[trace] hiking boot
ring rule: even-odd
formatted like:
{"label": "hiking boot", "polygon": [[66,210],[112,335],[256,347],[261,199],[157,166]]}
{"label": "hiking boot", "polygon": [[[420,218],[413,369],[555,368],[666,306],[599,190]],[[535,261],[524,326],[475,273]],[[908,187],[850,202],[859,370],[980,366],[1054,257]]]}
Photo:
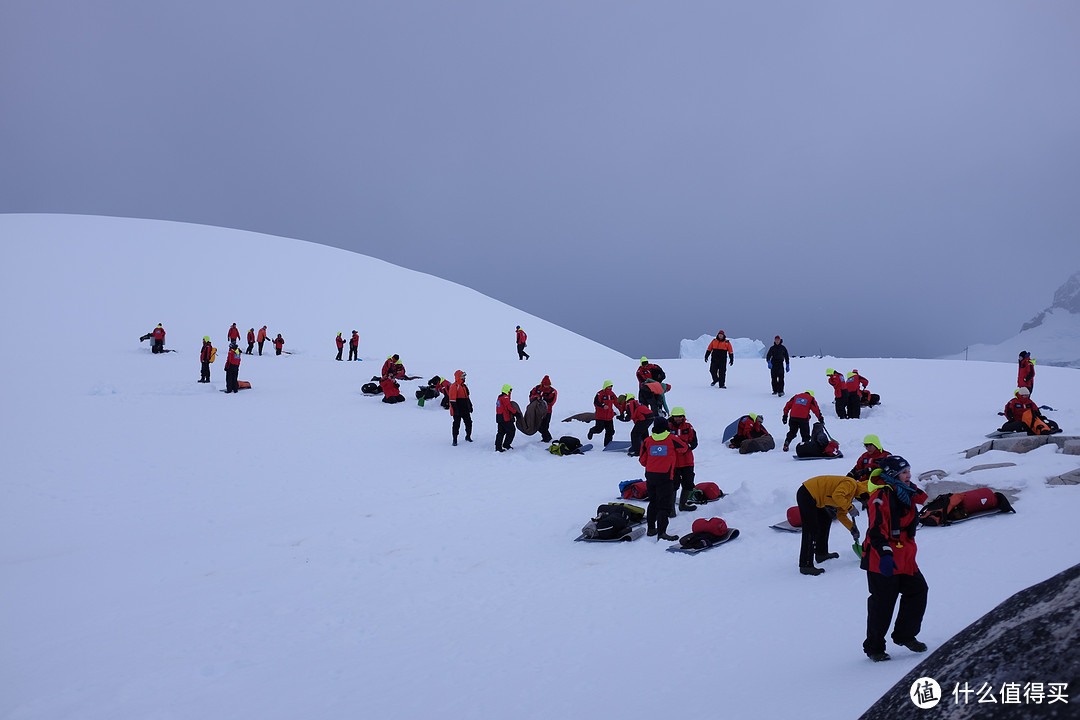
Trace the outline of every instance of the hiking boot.
{"label": "hiking boot", "polygon": [[887,661],[891,660],[891,656],[886,652],[882,651],[883,652],[866,653],[869,659],[875,662]]}
{"label": "hiking boot", "polygon": [[471,436],[467,435],[466,436],[465,440],[468,442],[473,442]]}
{"label": "hiking boot", "polygon": [[680,537],[676,535],[671,535],[666,533],[658,533],[658,540],[673,541],[677,541]]}
{"label": "hiking boot", "polygon": [[789,450],[789,446],[786,444],[785,444],[782,449],[783,452],[788,452]]}
{"label": "hiking boot", "polygon": [[588,439],[591,440],[594,434],[594,431],[590,429],[587,434]]}
{"label": "hiking boot", "polygon": [[718,386],[720,387],[718,388],[722,389],[726,389],[726,385],[722,385],[724,384]]}
{"label": "hiking boot", "polygon": [[808,575],[813,576],[819,575],[825,572],[824,568],[819,568],[811,566],[804,566],[800,568],[800,573],[804,575]]}
{"label": "hiking boot", "polygon": [[657,530],[655,527],[651,527],[647,529],[647,536],[653,536],[657,535]]}
{"label": "hiking boot", "polygon": [[698,510],[697,505],[687,503],[679,504],[679,510],[685,512],[692,512]]}
{"label": "hiking boot", "polygon": [[893,637],[893,642],[901,646],[905,647],[914,652],[919,653],[926,652],[929,646],[915,638],[904,640],[898,640]]}
{"label": "hiking boot", "polygon": [[458,445],[458,441],[457,438],[453,438],[452,442],[452,446],[456,446]]}
{"label": "hiking boot", "polygon": [[839,558],[839,553],[831,552],[832,553],[820,554],[816,555],[815,558],[816,562],[821,563],[827,560]]}

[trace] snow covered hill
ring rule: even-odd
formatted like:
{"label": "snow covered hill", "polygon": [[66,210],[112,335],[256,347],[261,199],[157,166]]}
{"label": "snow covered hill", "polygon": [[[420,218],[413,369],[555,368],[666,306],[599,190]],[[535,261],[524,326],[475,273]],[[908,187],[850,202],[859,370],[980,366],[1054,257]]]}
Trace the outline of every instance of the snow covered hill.
{"label": "snow covered hill", "polygon": [[1022,326],[1018,334],[1000,343],[971,345],[965,352],[950,355],[946,359],[985,360],[1016,363],[1020,350],[1028,350],[1040,365],[1080,368],[1080,272],[1076,272],[1056,290],[1051,306],[1043,310]]}
{"label": "snow covered hill", "polygon": [[[94,217],[0,215],[0,318],[4,335],[0,547],[4,610],[0,615],[0,718],[11,720],[157,718],[592,718],[599,712],[625,718],[856,717],[922,658],[900,648],[890,663],[871,664],[860,652],[865,625],[865,576],[840,535],[826,573],[813,579],[797,573],[798,536],[774,531],[801,482],[816,473],[847,473],[867,432],[924,469],[1014,492],[1017,514],[920,532],[919,559],[932,590],[922,638],[933,648],[1012,594],[1080,561],[1074,528],[1080,509],[1080,487],[1049,487],[1044,479],[1076,468],[1080,460],[1047,446],[1020,456],[995,451],[967,461],[962,451],[983,441],[1014,386],[1011,364],[938,360],[795,358],[788,390],[814,389],[827,406],[826,367],[861,370],[884,402],[856,421],[829,420],[845,460],[797,463],[780,451],[742,457],[720,444],[722,429],[741,413],[759,412],[775,436],[784,430],[763,361],[735,362],[725,390],[713,389],[701,358],[660,360],[673,386],[670,402],[682,406],[700,434],[697,479],[717,482],[730,496],[672,521],[673,532],[687,533],[694,517],[720,515],[743,533],[737,541],[697,556],[674,555],[650,540],[604,545],[571,542],[599,504],[615,498],[620,481],[642,477],[636,460],[610,451],[560,459],[533,438],[519,436],[509,453],[493,452],[495,397],[506,382],[520,401],[546,373],[559,390],[556,419],[591,409],[591,396],[609,378],[618,392],[632,391],[635,360],[453,283],[350,253],[294,240],[174,223]],[[421,378],[467,369],[476,409],[475,443],[450,447],[450,418],[436,404],[387,406],[358,389],[394,351]],[[209,385],[197,384],[199,339],[208,333],[221,348],[231,322],[283,334],[289,355],[244,356],[240,374],[254,389],[226,396],[220,358]],[[1080,370],[1040,366],[1035,396],[1068,433],[1080,429]],[[335,362],[334,335],[360,330],[362,363]],[[161,322],[173,353],[154,355],[137,338]],[[529,332],[530,361],[517,361],[513,337],[517,323]],[[553,431],[585,438],[585,424],[556,422]],[[1016,463],[959,476],[976,464]],[[943,687],[979,678],[938,678]]]}

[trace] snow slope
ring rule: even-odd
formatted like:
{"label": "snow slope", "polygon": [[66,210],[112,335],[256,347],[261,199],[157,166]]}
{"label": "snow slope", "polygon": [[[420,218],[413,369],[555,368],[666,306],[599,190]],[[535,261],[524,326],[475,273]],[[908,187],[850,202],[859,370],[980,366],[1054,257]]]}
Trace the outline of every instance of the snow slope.
{"label": "snow slope", "polygon": [[1054,365],[1066,367],[1080,368],[1080,315],[1058,308],[1045,310],[1039,325],[1022,330],[1016,335],[1000,343],[971,345],[965,352],[952,355],[946,359],[958,359],[985,360],[1010,363],[1015,366],[1020,350],[1028,350],[1037,361],[1036,376],[1037,380],[1044,366]]}
{"label": "snow slope", "polygon": [[[1043,479],[1076,468],[1080,459],[1043,448],[1022,456],[995,452],[966,461],[961,451],[981,442],[1013,389],[1012,364],[939,360],[795,358],[787,388],[813,388],[827,402],[824,368],[859,369],[885,401],[858,421],[830,421],[847,459],[800,463],[779,451],[741,457],[718,442],[724,426],[743,412],[761,412],[774,435],[784,430],[763,360],[746,359],[728,371],[728,390],[713,389],[701,359],[660,360],[673,386],[670,398],[699,430],[698,479],[716,481],[731,496],[672,522],[673,532],[686,533],[693,517],[719,515],[743,532],[738,541],[695,557],[665,553],[665,543],[589,544],[571,542],[599,503],[615,498],[619,481],[642,476],[637,461],[614,452],[555,458],[534,438],[519,437],[510,453],[493,452],[495,396],[507,381],[520,401],[545,373],[559,390],[556,419],[591,409],[591,395],[609,378],[619,392],[631,391],[636,361],[457,285],[358,255],[292,240],[182,224],[92,217],[0,215],[4,401],[0,552],[4,609],[0,616],[0,719],[25,720],[148,718],[588,718],[600,711],[621,718],[856,717],[920,659],[898,648],[891,663],[871,664],[862,654],[866,580],[840,532],[826,574],[811,579],[796,572],[798,536],[772,531],[807,476],[849,470],[868,431],[911,461],[916,472],[1009,460],[1019,464],[963,477],[1018,491],[1017,514],[920,532],[920,561],[932,590],[922,638],[933,648],[1010,595],[1080,561],[1074,528],[1080,508],[1080,487],[1047,487]],[[421,377],[467,369],[476,408],[476,443],[450,447],[449,416],[436,405],[386,405],[358,390],[392,351]],[[208,333],[221,348],[231,322],[282,333],[293,355],[244,357],[240,375],[255,388],[225,396],[220,358],[208,386],[197,384],[199,339]],[[1035,395],[1067,431],[1080,430],[1080,370],[1040,366]],[[360,329],[362,363],[334,362],[334,334]],[[160,321],[175,352],[155,357],[138,338]],[[514,325],[529,331],[529,362],[515,359]],[[577,422],[552,428],[584,438],[586,427]]]}

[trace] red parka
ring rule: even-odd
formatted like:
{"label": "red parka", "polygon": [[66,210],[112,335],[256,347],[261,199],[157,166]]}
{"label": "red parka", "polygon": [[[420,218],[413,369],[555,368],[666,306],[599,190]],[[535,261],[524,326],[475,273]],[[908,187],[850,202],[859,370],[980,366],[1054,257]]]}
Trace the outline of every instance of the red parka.
{"label": "red parka", "polygon": [[639,459],[640,464],[644,467],[646,472],[666,473],[670,478],[675,470],[678,455],[687,452],[688,448],[684,441],[666,431],[661,433],[649,435],[643,443]]}
{"label": "red parka", "polygon": [[927,500],[926,493],[917,489],[910,506],[905,506],[887,484],[871,494],[868,507],[868,521],[869,525],[863,545],[864,557],[868,562],[868,569],[873,572],[880,572],[880,560],[882,555],[891,553],[896,565],[894,573],[901,575],[913,575],[918,569],[916,558],[917,547],[914,539],[918,518],[918,506]]}
{"label": "red parka", "polygon": [[783,409],[784,416],[794,418],[801,418],[808,419],[812,411],[816,415],[819,420],[823,421],[823,417],[820,409],[814,397],[807,392],[794,395],[786,404]]}
{"label": "red parka", "polygon": [[687,450],[683,453],[677,453],[675,467],[690,467],[694,466],[694,460],[693,451],[697,446],[698,442],[695,429],[687,420],[677,424],[669,419],[670,427],[672,434],[687,445]]}
{"label": "red parka", "polygon": [[595,416],[597,420],[609,421],[614,419],[615,415],[615,407],[618,403],[618,399],[610,386],[603,389],[596,394],[594,398]]}

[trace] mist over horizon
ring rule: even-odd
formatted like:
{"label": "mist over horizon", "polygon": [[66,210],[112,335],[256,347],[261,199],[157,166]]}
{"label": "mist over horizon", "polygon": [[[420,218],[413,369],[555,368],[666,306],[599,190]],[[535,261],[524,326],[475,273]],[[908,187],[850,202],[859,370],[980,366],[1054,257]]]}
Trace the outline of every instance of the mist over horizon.
{"label": "mist over horizon", "polygon": [[1026,7],[999,0],[961,0],[948,6],[880,7],[782,0],[776,5],[688,3],[674,7],[557,0],[537,6],[469,0],[452,4],[296,4],[272,0],[252,6],[195,0],[173,7],[104,0],[93,4],[12,2],[0,7],[0,154],[0,213],[66,213],[172,220],[272,234],[351,250],[459,283],[633,356],[675,356],[681,340],[717,332],[769,342],[779,333],[792,355],[938,357],[1007,338],[1050,303],[1054,290],[1080,266],[1080,83],[1080,4],[1059,0]]}

